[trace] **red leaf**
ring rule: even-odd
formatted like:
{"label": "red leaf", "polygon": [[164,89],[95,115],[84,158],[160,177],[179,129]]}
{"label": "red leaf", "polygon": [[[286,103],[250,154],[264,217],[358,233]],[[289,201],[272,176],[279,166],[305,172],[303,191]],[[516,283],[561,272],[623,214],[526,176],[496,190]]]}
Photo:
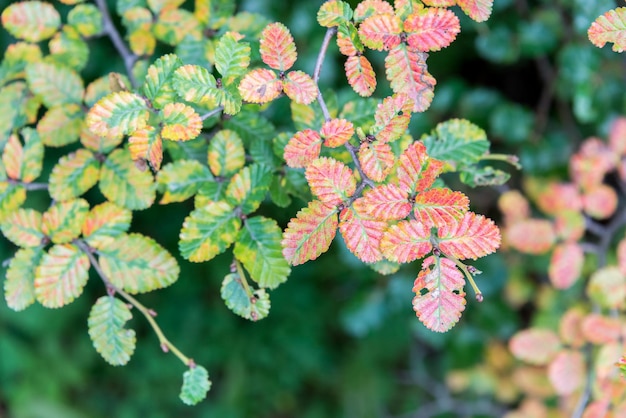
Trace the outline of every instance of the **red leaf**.
{"label": "red leaf", "polygon": [[410,194],[422,191],[431,186],[440,173],[443,167],[443,163],[437,160],[431,159],[426,152],[426,148],[422,142],[412,142],[400,156],[397,171],[399,186]]}
{"label": "red leaf", "polygon": [[357,203],[363,198],[360,198],[355,201],[353,206],[348,207],[343,210],[340,215],[340,223],[339,228],[348,249],[363,262],[370,263],[374,263],[382,260],[382,254],[380,250],[380,244],[384,231],[387,226],[386,222],[375,219],[365,214],[359,209],[360,205]]}
{"label": "red leaf", "polygon": [[336,230],[338,225],[337,212],[337,208],[326,205],[319,201],[315,200],[297,213],[296,218],[292,218],[283,234],[283,239],[281,243],[283,248],[282,252],[286,260],[292,265],[297,265],[302,264],[309,260],[314,260],[327,250],[336,234]]}
{"label": "red leaf", "polygon": [[413,102],[407,95],[400,93],[384,99],[382,103],[378,105],[375,115],[375,125],[371,128],[370,133],[375,136],[377,140],[384,143],[394,141],[401,137],[407,129],[411,118],[411,112],[413,108]]}
{"label": "red leaf", "polygon": [[283,89],[286,95],[295,102],[301,104],[310,104],[316,99],[318,92],[317,85],[309,75],[301,71],[290,71],[283,82]]}
{"label": "red leaf", "polygon": [[448,46],[456,37],[460,30],[460,22],[456,15],[451,11],[446,9],[434,8],[429,7],[414,13],[408,16],[404,23],[404,31],[408,34],[407,38],[407,42],[409,46],[417,51],[437,51]]}
{"label": "red leaf", "polygon": [[440,188],[436,188],[419,193],[415,196],[414,213],[416,219],[429,227],[439,227],[444,225],[458,222],[469,209],[469,199],[461,192]]}
{"label": "red leaf", "polygon": [[293,65],[297,58],[296,46],[292,37],[287,27],[281,23],[277,22],[266,26],[261,35],[260,44],[260,51],[263,62],[272,68],[283,72],[289,70]]}
{"label": "red leaf", "polygon": [[394,14],[394,10],[393,6],[386,1],[382,0],[364,0],[357,5],[354,12],[354,18],[355,22],[360,22],[373,15],[378,14]]}
{"label": "red leaf", "polygon": [[324,138],[324,145],[333,148],[341,146],[350,140],[354,133],[354,127],[352,123],[345,119],[331,119],[330,121],[326,121],[322,126],[320,133],[321,137]]}
{"label": "red leaf", "polygon": [[283,84],[277,77],[273,71],[265,69],[256,69],[247,73],[241,81],[239,85],[239,92],[244,100],[253,103],[266,103],[271,101],[278,97],[282,92]]}
{"label": "red leaf", "polygon": [[401,20],[394,14],[376,14],[364,20],[359,27],[359,35],[361,40],[368,48],[380,51],[392,49],[401,43],[401,39],[400,34],[402,33]]}
{"label": "red leaf", "polygon": [[365,142],[361,144],[358,154],[359,161],[365,174],[371,179],[377,182],[381,182],[385,180],[393,167],[395,163],[395,156],[393,153],[389,144],[382,143],[375,141],[372,143]]}
{"label": "red leaf", "polygon": [[430,242],[430,229],[426,227],[421,223],[413,220],[406,220],[392,226],[386,230],[383,236],[380,247],[383,254],[388,260],[403,263],[407,263],[423,257],[432,250],[432,245]]}
{"label": "red leaf", "polygon": [[398,220],[406,218],[409,214],[411,210],[411,204],[408,199],[408,193],[404,191],[394,184],[385,184],[376,187],[365,192],[362,199],[359,199],[363,212],[377,219],[384,220]]}
{"label": "red leaf", "polygon": [[584,211],[590,216],[597,219],[606,219],[612,216],[617,208],[618,202],[618,198],[617,194],[613,188],[605,184],[600,184],[590,188],[589,188],[583,196],[583,203]]}
{"label": "red leaf", "polygon": [[545,253],[551,249],[556,240],[555,232],[551,222],[541,219],[528,219],[516,223],[506,228],[505,232],[508,245],[517,250],[524,253],[537,255]]}
{"label": "red leaf", "polygon": [[432,256],[423,260],[422,269],[415,281],[413,290],[416,294],[413,300],[413,308],[420,320],[428,328],[437,332],[445,332],[457,323],[466,304],[463,288],[465,282],[462,274],[450,259]]}
{"label": "red leaf", "polygon": [[564,396],[572,394],[583,385],[587,373],[586,369],[584,356],[581,352],[572,350],[562,350],[554,359],[548,367],[548,376],[550,381],[558,394]]}
{"label": "red leaf", "polygon": [[581,247],[574,243],[564,243],[556,246],[551,258],[548,272],[549,278],[554,287],[558,289],[566,289],[572,286],[580,276],[584,261],[584,253]]}
{"label": "red leaf", "polygon": [[297,132],[289,141],[285,147],[284,152],[284,158],[288,166],[295,168],[304,168],[319,156],[322,144],[322,140],[318,132],[310,129],[304,129],[306,130]]}
{"label": "red leaf", "polygon": [[493,0],[457,0],[457,3],[466,14],[476,22],[481,22],[486,21],[489,17],[492,10]]}
{"label": "red leaf", "polygon": [[430,105],[434,96],[434,88],[437,82],[428,71],[426,61],[427,54],[409,50],[403,43],[391,50],[385,59],[386,76],[394,92],[407,94],[414,102],[413,112],[424,112]]}
{"label": "red leaf", "polygon": [[472,212],[467,212],[461,220],[455,221],[439,226],[438,234],[440,239],[439,248],[446,254],[451,255],[459,259],[476,259],[494,252],[499,247],[501,239],[499,230],[493,221],[481,215],[477,215]]}
{"label": "red leaf", "polygon": [[561,346],[558,336],[553,331],[546,329],[534,328],[530,328],[518,332],[509,340],[509,348],[512,354],[517,358],[528,363],[535,365],[547,365],[556,355]]}
{"label": "red leaf", "polygon": [[365,56],[361,55],[356,55],[348,58],[345,63],[345,71],[348,82],[356,93],[363,97],[369,97],[376,90],[376,76],[372,66]]}
{"label": "red leaf", "polygon": [[306,169],[305,175],[312,192],[319,200],[328,205],[338,205],[353,195],[356,189],[356,182],[352,170],[342,163],[332,158],[322,157],[311,162]]}

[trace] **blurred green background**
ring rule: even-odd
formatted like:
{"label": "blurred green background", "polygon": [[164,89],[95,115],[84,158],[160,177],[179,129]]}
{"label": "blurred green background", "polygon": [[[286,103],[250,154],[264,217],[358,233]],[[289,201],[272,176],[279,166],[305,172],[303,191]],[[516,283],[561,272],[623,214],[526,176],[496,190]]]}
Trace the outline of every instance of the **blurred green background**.
{"label": "blurred green background", "polygon": [[[175,357],[161,353],[156,336],[136,312],[131,324],[138,334],[137,351],[128,365],[119,369],[106,364],[92,347],[87,331],[87,315],[92,303],[105,292],[101,282],[94,276],[80,299],[60,310],[48,310],[36,305],[16,314],[0,301],[0,416],[13,418],[188,417],[498,417],[516,402],[516,396],[498,396],[498,382],[489,373],[448,390],[451,372],[485,365],[487,345],[505,340],[528,322],[533,312],[532,294],[541,280],[539,274],[518,276],[512,262],[526,262],[531,272],[545,271],[546,260],[541,258],[511,260],[499,252],[475,264],[484,273],[477,279],[486,299],[479,305],[468,288],[468,304],[460,323],[445,335],[427,331],[411,311],[412,285],[419,265],[408,265],[392,276],[380,276],[355,259],[337,237],[329,252],[313,262],[294,268],[289,281],[271,293],[272,309],[268,318],[254,324],[238,317],[226,308],[219,295],[220,283],[228,271],[229,253],[205,264],[193,265],[177,255],[178,232],[193,203],[188,201],[134,213],[132,230],[151,236],[177,256],[182,271],[178,282],[170,288],[139,296],[142,303],[158,312],[158,320],[169,339],[209,370],[213,384],[207,400],[195,407],[184,406],[178,398],[184,367]],[[463,31],[449,48],[430,55],[429,70],[438,81],[431,109],[412,118],[411,133],[417,138],[448,117],[464,117],[486,129],[494,151],[520,155],[525,176],[563,176],[570,153],[585,136],[605,134],[611,120],[625,111],[624,78],[626,61],[607,47],[598,50],[585,38],[588,24],[617,3],[606,0],[495,0],[494,11],[488,23],[475,24],[456,7]],[[321,1],[246,0],[238,3],[238,10],[256,12],[286,24],[295,36],[299,54],[298,67],[311,73],[325,31],[314,20]],[[320,84],[337,92],[340,103],[356,98],[344,79],[342,58],[333,44],[326,59]],[[110,59],[116,52],[105,38],[90,40],[90,62],[83,74],[86,82],[110,70],[124,71],[122,65]],[[468,191],[475,211],[499,219],[495,206],[498,190],[485,188]],[[287,101],[283,98],[265,113],[279,130],[292,130]],[[288,209],[261,208],[284,226],[305,202],[296,200]],[[384,97],[389,91],[382,67],[384,54],[369,53],[380,79],[376,97]],[[10,258],[15,250],[5,239],[0,240],[0,261]],[[48,170],[68,149],[46,151]],[[567,302],[571,295],[565,292],[552,302],[556,307]],[[519,187],[522,174],[514,172],[508,187]],[[12,38],[2,31],[0,45],[4,50]],[[461,187],[453,177],[447,179],[453,187]]]}

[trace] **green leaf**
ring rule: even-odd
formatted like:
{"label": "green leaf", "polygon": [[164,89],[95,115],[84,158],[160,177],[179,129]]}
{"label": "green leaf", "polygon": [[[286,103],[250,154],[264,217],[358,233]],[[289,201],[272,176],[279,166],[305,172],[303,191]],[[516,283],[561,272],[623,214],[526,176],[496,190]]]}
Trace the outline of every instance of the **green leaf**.
{"label": "green leaf", "polygon": [[179,396],[183,403],[190,405],[194,405],[200,402],[206,397],[206,393],[210,390],[211,384],[208,372],[204,367],[196,365],[195,366],[186,371],[183,375],[183,383],[180,394]]}
{"label": "green leaf", "polygon": [[175,258],[155,241],[148,237],[135,233],[121,235],[106,243],[98,250],[99,260],[102,270],[114,285],[132,294],[148,292],[169,286],[177,280],[180,270]]}
{"label": "green leaf", "polygon": [[41,245],[42,241],[45,236],[42,230],[42,214],[33,209],[23,209],[21,208],[9,214],[0,226],[1,230],[5,237],[16,245],[22,247],[36,247]]}
{"label": "green leaf", "polygon": [[84,149],[80,149],[75,152],[61,158],[53,169],[49,179],[49,192],[51,197],[58,201],[64,201],[80,196],[92,187],[98,182],[100,171],[100,163],[91,151]]}
{"label": "green leaf", "polygon": [[4,57],[0,66],[0,85],[4,85],[8,82],[16,79],[24,77],[24,70],[27,64],[41,60],[42,56],[42,52],[38,45],[24,42],[16,42],[16,43],[9,45],[4,54]]}
{"label": "green leaf", "polygon": [[19,249],[11,260],[6,275],[6,279],[4,283],[4,293],[6,302],[8,307],[16,311],[20,311],[25,309],[35,301],[35,290],[34,286],[35,272],[34,266],[38,265],[44,252],[40,246],[36,248],[25,248]]}
{"label": "green leaf", "polygon": [[99,249],[113,241],[119,236],[123,234],[129,229],[132,218],[132,212],[107,201],[98,205],[94,206],[88,214],[82,226],[82,232],[83,238],[88,245],[93,248]]}
{"label": "green leaf", "polygon": [[[0,89],[0,149],[3,149],[10,135],[16,129],[26,124],[28,120],[29,107],[31,103],[36,103],[36,99],[30,97],[30,93],[25,83],[17,81]],[[38,111],[35,107],[34,112]]]}
{"label": "green leaf", "polygon": [[102,193],[107,199],[119,205],[132,210],[141,210],[150,207],[153,203],[156,196],[156,189],[152,174],[148,171],[142,171],[137,168],[127,150],[117,149],[109,155],[102,166],[99,186]]}
{"label": "green leaf", "polygon": [[84,92],[84,88],[82,79],[76,72],[66,67],[60,65],[42,62],[36,62],[29,64],[26,68],[26,78],[29,87],[33,93],[40,97],[45,106],[49,108],[60,105],[69,104],[81,104]]}
{"label": "green leaf", "polygon": [[126,322],[132,318],[131,312],[128,306],[120,300],[112,296],[101,296],[91,308],[88,319],[88,333],[97,352],[110,364],[115,366],[124,365],[129,361],[135,349],[136,338],[134,330],[124,328]]}
{"label": "green leaf", "polygon": [[161,134],[162,138],[177,141],[185,141],[197,138],[202,129],[203,123],[200,117],[193,108],[182,103],[167,103],[159,114],[162,118],[162,123]]}
{"label": "green leaf", "polygon": [[197,65],[185,65],[176,69],[172,76],[172,84],[177,94],[186,101],[211,107],[215,105],[214,92],[217,90],[215,78],[207,69]]}
{"label": "green leaf", "polygon": [[355,128],[360,128],[366,133],[374,124],[374,116],[377,110],[379,102],[378,100],[370,98],[360,98],[360,99],[347,102],[343,107],[339,115],[340,118],[346,119],[352,122]]}
{"label": "green leaf", "polygon": [[20,173],[21,173],[20,177],[23,182],[30,183],[37,179],[41,173],[43,167],[44,151],[44,147],[38,134],[37,131],[31,128],[23,128],[20,133],[24,139],[24,143],[23,150]]}
{"label": "green leaf", "polygon": [[484,186],[495,186],[504,184],[510,179],[510,174],[504,171],[489,166],[483,167],[470,166],[470,167],[463,169],[460,173],[459,177],[461,181],[471,187]]}
{"label": "green leaf", "polygon": [[211,70],[213,66],[209,58],[212,58],[214,51],[214,40],[205,38],[197,39],[190,35],[187,35],[181,42],[176,45],[174,52],[184,63],[199,66]]}
{"label": "green leaf", "polygon": [[228,183],[225,181],[212,181],[214,182],[205,183],[198,191],[194,199],[194,207],[197,208],[204,206],[211,202],[216,202],[220,201],[225,200],[225,194]]}
{"label": "green leaf", "polygon": [[271,140],[276,134],[275,127],[264,117],[257,112],[246,109],[228,120],[224,122],[224,128],[235,131],[243,141],[245,146],[248,146],[257,140],[264,139]]}
{"label": "green leaf", "polygon": [[236,314],[246,319],[256,321],[265,318],[268,314],[271,306],[269,296],[264,289],[260,289],[253,291],[246,284],[245,287],[239,275],[235,273],[226,276],[222,282],[221,291],[221,297],[225,302],[226,306]]}
{"label": "green leaf", "polygon": [[148,73],[145,80],[143,88],[144,93],[151,102],[155,108],[159,109],[163,108],[166,104],[176,101],[176,92],[173,85],[173,76],[175,71],[184,64],[175,54],[167,54],[156,60],[148,69]]}
{"label": "green leaf", "polygon": [[75,199],[62,202],[58,202],[51,206],[43,215],[43,224],[42,229],[43,233],[49,237],[53,243],[57,244],[68,243],[79,236],[81,232],[81,228],[89,210],[89,204],[83,199]]}
{"label": "green leaf", "polygon": [[245,165],[245,149],[242,141],[235,131],[225,129],[218,132],[211,140],[208,151],[208,163],[211,170],[215,176],[228,177],[235,173]]}
{"label": "green leaf", "polygon": [[206,139],[203,137],[199,137],[188,141],[164,141],[164,146],[174,160],[186,159],[189,160],[196,160],[206,165],[208,146]]}
{"label": "green leaf", "polygon": [[87,86],[84,99],[86,106],[92,107],[96,102],[109,94],[114,92],[113,87],[117,84],[123,84],[126,86],[130,86],[130,82],[126,76],[119,73],[111,72],[98,78],[93,81]]}
{"label": "green leaf", "polygon": [[215,51],[215,66],[221,75],[225,85],[232,84],[238,78],[245,74],[250,63],[250,56],[251,48],[247,42],[238,42],[231,33],[225,33],[217,43]]}
{"label": "green leaf", "polygon": [[164,204],[175,202],[181,202],[195,195],[198,191],[205,183],[213,181],[213,177],[206,166],[194,160],[179,160],[168,164],[157,174],[157,181],[160,190],[164,190],[164,194],[159,203]]}
{"label": "green leaf", "polygon": [[103,25],[102,16],[99,10],[95,5],[87,4],[81,4],[74,7],[68,14],[68,23],[72,26],[84,37],[90,37],[101,33],[103,29]]}
{"label": "green leaf", "polygon": [[222,106],[226,114],[230,115],[234,115],[240,112],[242,104],[242,98],[237,86],[233,84],[234,85],[225,85],[224,87],[216,89],[212,92],[212,96],[218,105]]}
{"label": "green leaf", "polygon": [[489,143],[485,131],[479,127],[466,120],[460,119],[452,119],[445,122],[438,124],[431,134],[423,136],[422,140],[427,149],[429,157],[444,161],[459,167],[472,164],[478,162],[481,158],[489,149]]}
{"label": "green leaf", "polygon": [[44,306],[48,308],[58,308],[70,303],[81,294],[88,279],[89,259],[77,246],[69,244],[60,244],[52,247],[48,252],[44,254],[40,264],[36,269],[34,282],[36,299]]}
{"label": "green leaf", "polygon": [[191,12],[180,8],[167,8],[160,13],[156,22],[153,27],[153,35],[159,40],[170,45],[176,45],[182,41],[186,36],[191,36],[199,39],[201,36],[201,27],[198,21]]}
{"label": "green leaf", "polygon": [[74,104],[67,104],[69,105],[59,106],[49,109],[39,121],[37,125],[37,130],[44,145],[51,147],[61,147],[76,142],[84,126],[84,113],[78,105]]}
{"label": "green leaf", "polygon": [[244,168],[234,175],[229,184],[226,191],[226,197],[229,202],[235,206],[239,206],[244,214],[248,214],[256,210],[261,204],[269,190],[272,178],[272,169],[266,166],[257,164],[252,165]]}
{"label": "green leaf", "polygon": [[146,126],[149,115],[147,105],[143,98],[135,94],[125,91],[114,92],[100,99],[90,110],[86,118],[86,123],[89,128],[94,134],[109,138],[118,138],[132,133]]}
{"label": "green leaf", "polygon": [[76,71],[82,71],[88,63],[89,57],[89,47],[75,28],[66,24],[62,30],[53,37],[49,43],[50,55],[46,57],[46,62],[68,67]]}
{"label": "green leaf", "polygon": [[259,216],[244,220],[244,227],[240,232],[233,250],[235,256],[244,266],[254,281],[258,283],[260,287],[273,289],[287,280],[291,270],[283,255],[281,245],[282,231],[275,220]]}
{"label": "green leaf", "polygon": [[225,202],[212,202],[193,210],[185,220],[180,234],[179,249],[182,256],[188,260],[194,262],[208,261],[226,250],[235,240],[242,222],[235,212],[235,208]]}
{"label": "green leaf", "polygon": [[26,201],[26,191],[23,186],[5,181],[0,181],[0,223],[4,221],[9,214],[19,208]]}
{"label": "green leaf", "polygon": [[46,2],[36,1],[24,1],[14,3],[4,9],[1,16],[2,26],[14,37],[35,43],[49,38],[56,32],[61,23],[60,15],[52,5]]}
{"label": "green leaf", "polygon": [[286,177],[281,175],[282,176],[273,176],[272,181],[269,192],[270,192],[270,197],[275,204],[280,207],[285,208],[291,204],[292,200],[288,192],[287,187],[287,181]]}

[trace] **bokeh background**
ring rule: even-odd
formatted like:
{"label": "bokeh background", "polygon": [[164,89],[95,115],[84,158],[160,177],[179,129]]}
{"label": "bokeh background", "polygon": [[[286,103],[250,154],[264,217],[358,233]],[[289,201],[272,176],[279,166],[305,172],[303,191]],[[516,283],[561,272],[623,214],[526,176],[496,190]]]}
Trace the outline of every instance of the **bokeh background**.
{"label": "bokeh background", "polygon": [[[140,296],[142,303],[158,312],[158,321],[171,341],[209,370],[213,384],[207,400],[194,407],[184,406],[178,398],[184,367],[175,357],[161,353],[156,336],[136,312],[131,324],[138,334],[137,350],[127,367],[115,368],[105,363],[92,347],[87,331],[87,315],[91,305],[105,290],[95,275],[77,301],[60,310],[48,310],[36,305],[16,314],[0,301],[0,417],[20,418],[251,417],[500,417],[517,402],[520,383],[506,373],[504,348],[508,337],[527,324],[540,303],[544,316],[536,320],[549,324],[558,320],[558,308],[570,303],[576,292],[538,293],[545,278],[547,259],[494,254],[475,264],[484,273],[477,279],[486,299],[479,305],[468,288],[468,304],[460,323],[444,335],[425,330],[412,311],[412,284],[419,266],[409,264],[392,276],[380,276],[356,260],[338,238],[319,260],[294,268],[289,281],[271,293],[272,309],[269,317],[255,324],[237,317],[226,308],[219,295],[221,280],[228,271],[229,253],[199,266],[183,260],[177,253],[178,232],[193,202],[154,207],[134,214],[132,229],[154,238],[176,256],[182,269],[178,282],[170,288]],[[597,16],[622,3],[606,0],[495,0],[494,11],[488,23],[475,24],[456,7],[463,31],[449,48],[431,55],[428,68],[438,82],[432,107],[424,114],[413,115],[410,130],[416,139],[442,121],[454,117],[466,118],[486,129],[494,151],[519,155],[525,176],[563,176],[569,156],[581,140],[590,135],[604,136],[612,119],[625,112],[626,60],[619,54],[592,46],[586,37],[586,29]],[[321,1],[244,0],[238,3],[238,11],[256,12],[289,26],[300,51],[297,67],[311,73],[325,30],[314,20]],[[86,82],[110,70],[123,71],[108,38],[90,40],[91,56],[83,75]],[[320,84],[336,92],[341,103],[356,97],[345,81],[342,58],[333,44],[326,59]],[[501,188],[465,189],[451,176],[448,183],[469,193],[474,210],[499,220],[495,203]],[[292,130],[287,99],[281,99],[265,113],[279,130]],[[305,202],[296,200],[285,210],[268,206],[261,209],[285,225]],[[389,92],[382,67],[384,55],[369,52],[380,79],[376,97],[383,97]],[[72,147],[46,151],[47,170]],[[15,250],[7,240],[0,239],[0,261],[10,258]],[[506,187],[519,188],[523,175],[504,165],[513,177]],[[0,32],[0,46],[3,52],[12,40],[5,31]],[[0,10],[11,3],[0,0]]]}

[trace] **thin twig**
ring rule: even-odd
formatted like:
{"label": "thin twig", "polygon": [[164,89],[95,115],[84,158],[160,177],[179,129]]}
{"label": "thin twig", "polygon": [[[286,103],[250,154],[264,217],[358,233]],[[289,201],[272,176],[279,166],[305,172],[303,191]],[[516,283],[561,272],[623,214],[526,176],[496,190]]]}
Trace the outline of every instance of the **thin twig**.
{"label": "thin twig", "polygon": [[28,183],[11,179],[7,181],[12,184],[18,185],[24,188],[25,190],[30,191],[43,190],[47,190],[49,186],[48,183]]}
{"label": "thin twig", "polygon": [[[320,48],[315,67],[313,75],[313,80],[317,85],[320,77],[322,67],[327,50],[331,41],[333,37],[337,32],[337,27],[332,27],[327,29],[324,39]],[[322,111],[326,121],[332,120],[326,104],[324,100],[322,95],[321,90],[318,85],[318,92],[317,99]]]}
{"label": "thin twig", "polygon": [[203,121],[209,118],[218,114],[223,111],[223,106],[220,106],[206,113],[200,117]]}

